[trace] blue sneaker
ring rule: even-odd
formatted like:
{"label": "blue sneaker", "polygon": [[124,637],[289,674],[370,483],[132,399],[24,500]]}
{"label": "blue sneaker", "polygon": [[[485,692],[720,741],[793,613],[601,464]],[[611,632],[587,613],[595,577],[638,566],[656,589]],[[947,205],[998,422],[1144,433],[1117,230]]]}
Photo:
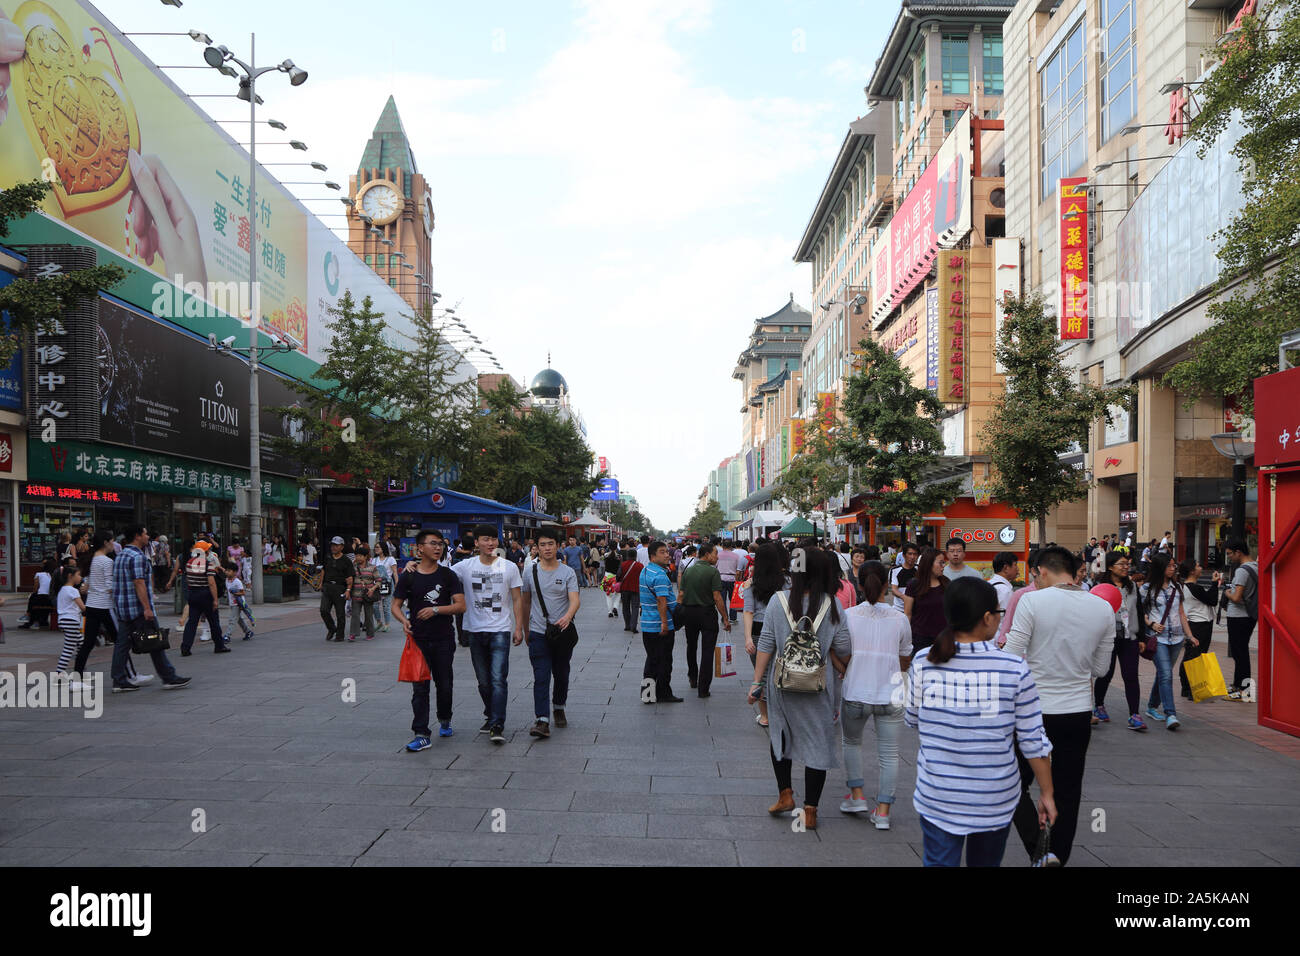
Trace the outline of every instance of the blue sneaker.
{"label": "blue sneaker", "polygon": [[1131,715],[1127,723],[1128,728],[1134,731],[1144,732],[1148,729],[1146,724],[1136,715]]}
{"label": "blue sneaker", "polygon": [[439,737],[449,737],[453,735],[454,731],[449,722],[445,722],[440,724]]}
{"label": "blue sneaker", "polygon": [[1109,716],[1103,704],[1098,706],[1094,708],[1094,716],[1101,722],[1109,722],[1110,720]]}
{"label": "blue sneaker", "polygon": [[1165,715],[1150,707],[1146,710],[1146,715],[1153,720],[1161,722],[1165,721],[1166,719]]}
{"label": "blue sneaker", "polygon": [[411,742],[406,745],[407,752],[418,752],[431,747],[431,743],[430,738],[423,736],[416,736]]}

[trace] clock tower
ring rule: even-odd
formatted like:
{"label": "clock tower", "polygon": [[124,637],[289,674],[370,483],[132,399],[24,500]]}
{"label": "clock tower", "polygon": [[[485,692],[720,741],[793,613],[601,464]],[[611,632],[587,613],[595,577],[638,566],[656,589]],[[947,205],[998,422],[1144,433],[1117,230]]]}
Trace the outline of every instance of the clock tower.
{"label": "clock tower", "polygon": [[434,227],[434,215],[427,183],[419,172],[393,98],[389,96],[362,156],[356,174],[349,179],[349,247],[415,309],[432,304],[431,234]]}

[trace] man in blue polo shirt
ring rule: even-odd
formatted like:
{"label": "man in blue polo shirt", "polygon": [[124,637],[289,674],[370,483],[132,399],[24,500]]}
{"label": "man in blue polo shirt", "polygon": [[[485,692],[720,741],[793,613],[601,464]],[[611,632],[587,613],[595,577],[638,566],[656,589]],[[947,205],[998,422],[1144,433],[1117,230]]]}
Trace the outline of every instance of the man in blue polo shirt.
{"label": "man in blue polo shirt", "polygon": [[[151,566],[144,552],[150,541],[145,526],[135,525],[128,528],[125,537],[126,545],[113,564],[114,606],[121,625],[115,645],[111,665],[112,693],[130,692],[139,689],[128,681],[127,665],[130,652],[130,634],[146,625],[156,626],[157,622],[154,609]],[[162,650],[151,651],[150,656],[165,690],[182,688],[189,684],[191,678],[179,676]]]}
{"label": "man in blue polo shirt", "polygon": [[640,574],[641,631],[646,652],[646,662],[643,672],[642,699],[645,703],[668,702],[680,702],[684,699],[673,695],[670,684],[675,630],[673,616],[676,605],[675,591],[667,571],[671,558],[671,553],[666,544],[660,541],[653,541],[646,547],[650,563]]}

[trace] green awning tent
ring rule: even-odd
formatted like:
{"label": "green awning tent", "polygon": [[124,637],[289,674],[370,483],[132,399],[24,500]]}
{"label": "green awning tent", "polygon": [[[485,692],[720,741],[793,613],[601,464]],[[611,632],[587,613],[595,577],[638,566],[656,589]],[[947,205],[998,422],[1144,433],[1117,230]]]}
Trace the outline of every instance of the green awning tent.
{"label": "green awning tent", "polygon": [[816,532],[813,526],[807,519],[797,516],[781,528],[779,532],[781,536],[793,536],[812,535]]}

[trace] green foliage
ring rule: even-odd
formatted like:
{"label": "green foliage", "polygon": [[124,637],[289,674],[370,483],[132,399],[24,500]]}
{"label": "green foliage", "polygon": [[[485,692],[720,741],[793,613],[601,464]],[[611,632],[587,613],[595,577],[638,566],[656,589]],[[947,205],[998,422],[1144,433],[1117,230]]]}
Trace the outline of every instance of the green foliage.
{"label": "green foliage", "polygon": [[1268,5],[1269,18],[1245,17],[1242,29],[1220,39],[1215,56],[1227,57],[1195,91],[1200,110],[1191,123],[1191,137],[1198,141],[1201,158],[1238,113],[1247,131],[1233,149],[1243,171],[1244,208],[1218,233],[1221,273],[1213,291],[1225,294],[1207,310],[1215,324],[1191,341],[1189,356],[1166,375],[1164,383],[1184,393],[1188,408],[1200,397],[1239,396],[1244,409],[1253,415],[1253,379],[1277,370],[1277,347],[1282,333],[1300,327],[1300,301],[1294,293],[1300,286],[1300,137],[1300,9],[1294,0],[1278,0]]}
{"label": "green foliage", "polygon": [[716,499],[710,499],[702,511],[697,511],[690,521],[687,528],[690,533],[708,536],[718,532],[722,529],[725,523],[725,513]]}
{"label": "green foliage", "polygon": [[396,477],[409,475],[414,488],[431,487],[455,463],[464,449],[477,391],[476,382],[467,380],[456,381],[461,356],[449,344],[432,320],[430,308],[426,307],[413,320],[414,342],[406,348],[394,383],[401,427],[401,466],[392,474]]}
{"label": "green foliage", "polygon": [[1007,372],[1006,390],[996,400],[993,413],[982,433],[993,470],[991,489],[993,496],[1017,509],[1024,516],[1039,522],[1039,542],[1045,540],[1045,515],[1058,504],[1085,496],[1088,488],[1082,471],[1060,459],[1074,444],[1087,449],[1090,425],[1103,416],[1109,421],[1108,406],[1130,407],[1133,394],[1132,386],[1109,388],[1077,383],[1077,374],[1066,369],[1058,346],[1056,321],[1045,315],[1041,293],[1007,301],[1006,315],[996,347],[996,356]]}
{"label": "green foliage", "polygon": [[876,342],[864,340],[858,345],[862,360],[846,383],[844,415],[848,428],[837,444],[845,458],[855,466],[855,485],[874,493],[866,499],[865,507],[887,525],[916,520],[924,514],[940,510],[958,497],[960,479],[923,483],[942,464],[944,445],[939,418],[944,406],[930,389],[916,387],[896,357]]}
{"label": "green foliage", "polygon": [[816,422],[810,421],[805,431],[805,442],[801,450],[791,459],[772,487],[773,498],[800,516],[809,519],[813,511],[821,508],[827,498],[840,494],[849,478],[849,470],[835,443]]}
{"label": "green foliage", "polygon": [[609,514],[612,523],[626,532],[645,533],[650,534],[652,538],[663,539],[664,533],[658,529],[638,510],[629,508],[622,502],[612,503]]}
{"label": "green foliage", "polygon": [[[8,364],[29,333],[45,329],[78,299],[98,296],[101,290],[114,287],[126,278],[126,271],[115,265],[106,265],[55,275],[42,279],[22,278],[16,279],[0,290],[0,310],[9,314],[8,332],[0,335],[0,365]],[[16,184],[0,193],[0,238],[8,237],[10,221],[23,218],[38,209],[42,200],[52,187],[50,183],[38,181]]]}

